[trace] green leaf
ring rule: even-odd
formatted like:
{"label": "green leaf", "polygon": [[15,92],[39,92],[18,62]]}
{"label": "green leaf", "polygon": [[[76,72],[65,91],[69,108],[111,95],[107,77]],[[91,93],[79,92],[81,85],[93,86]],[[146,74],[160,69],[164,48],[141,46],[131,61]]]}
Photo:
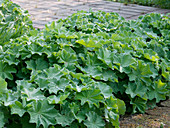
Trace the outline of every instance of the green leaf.
{"label": "green leaf", "polygon": [[135,96],[144,97],[144,95],[145,95],[147,91],[147,87],[143,84],[141,82],[137,82],[133,83],[129,82],[127,86],[127,88],[125,92],[127,93],[125,94],[129,94],[133,99]]}
{"label": "green leaf", "polygon": [[45,100],[41,101],[34,101],[33,103],[33,107],[29,109],[28,108],[28,112],[30,115],[30,123],[36,123],[36,126],[37,128],[41,126],[39,125],[43,125],[44,128],[48,128],[49,125],[55,125],[56,123],[55,117],[56,118],[58,113],[56,109],[55,110],[54,105],[49,105],[47,101]]}
{"label": "green leaf", "polygon": [[166,89],[167,85],[167,84],[162,82],[160,79],[159,81],[155,81],[153,85],[150,87],[149,86],[149,90],[147,94],[148,94],[149,101],[150,100],[151,100],[155,98],[156,99],[156,103],[157,103],[161,100],[165,100],[166,99],[166,95],[168,92],[167,87]]}
{"label": "green leaf", "polygon": [[38,78],[35,80],[36,84],[39,84],[37,85],[41,88],[39,89],[45,90],[43,89],[48,89],[48,87],[50,83],[48,79],[42,78]]}
{"label": "green leaf", "polygon": [[94,105],[99,108],[99,102],[103,102],[103,97],[101,95],[101,91],[97,89],[93,89],[95,90],[89,90],[83,91],[79,93],[76,94],[75,99],[77,100],[81,100],[81,105],[83,105],[87,102],[91,108],[93,105]]}
{"label": "green leaf", "polygon": [[6,62],[10,65],[14,64],[17,65],[18,65],[19,61],[16,57],[16,55],[10,54],[7,56],[6,56],[4,60],[6,61],[4,62]]}
{"label": "green leaf", "polygon": [[147,46],[144,42],[137,39],[136,40],[132,40],[131,43],[132,48],[133,47],[135,51],[143,50],[143,47],[146,46]]}
{"label": "green leaf", "polygon": [[[133,69],[132,73],[128,74],[130,82],[131,81],[136,80],[140,80],[138,81],[143,80],[141,81],[146,82],[145,80],[147,80],[144,78],[150,79],[150,76],[154,75],[153,74],[150,69],[150,65],[148,64],[144,64],[144,62],[140,61],[138,61],[138,66],[134,69]],[[151,82],[151,80],[146,81],[149,82],[147,81]]]}
{"label": "green leaf", "polygon": [[127,67],[135,62],[135,61],[132,57],[131,55],[127,54],[126,54],[122,56],[121,59],[121,66],[123,67]]}
{"label": "green leaf", "polygon": [[65,94],[61,94],[57,96],[56,95],[52,95],[47,98],[47,99],[50,105],[51,104],[63,104],[63,102],[69,95],[69,93],[63,93]]}
{"label": "green leaf", "polygon": [[165,79],[170,80],[170,73],[165,71],[164,69],[162,72],[162,75]]}
{"label": "green leaf", "polygon": [[86,40],[86,41],[82,39],[81,40],[77,40],[76,43],[83,45],[86,47],[95,47],[99,48],[103,45],[102,44],[97,42],[97,41],[90,39]]}
{"label": "green leaf", "polygon": [[[2,101],[4,105],[7,106],[10,104],[11,104],[10,98],[11,100],[11,94],[7,94],[11,92],[9,90],[8,92],[7,86],[7,82],[3,79],[0,77],[0,105]],[[14,100],[13,98],[12,100]]]}
{"label": "green leaf", "polygon": [[118,41],[122,39],[121,38],[118,34],[112,34],[112,37],[111,37],[114,41]]}
{"label": "green leaf", "polygon": [[[68,125],[69,127],[71,124],[75,119],[74,114],[72,110],[73,110],[73,109],[69,109],[73,107],[69,107],[72,105],[67,101],[64,101],[66,102],[62,105],[61,105],[60,109],[62,110],[60,112],[62,113],[58,113],[56,117],[57,124],[59,124],[64,127]],[[75,110],[74,108],[75,111],[74,112],[76,112],[76,108]]]}
{"label": "green leaf", "polygon": [[114,71],[110,70],[103,70],[102,73],[102,75],[100,79],[105,81],[118,82],[118,77]]}
{"label": "green leaf", "polygon": [[31,43],[28,48],[28,49],[31,53],[32,54],[37,54],[41,56],[42,55],[45,50],[46,52],[46,48],[42,46],[38,43],[36,42],[37,43],[33,42],[35,43]]}
{"label": "green leaf", "polygon": [[145,51],[144,49],[144,57],[149,60],[154,61],[158,61],[159,59],[158,55],[157,54],[157,53],[150,49],[146,49]]}
{"label": "green leaf", "polygon": [[71,111],[74,115],[75,117],[75,115],[80,109],[80,105],[75,103],[76,102],[69,104],[69,107]]}
{"label": "green leaf", "polygon": [[58,80],[62,77],[61,76],[65,75],[61,72],[65,69],[60,69],[62,68],[58,65],[54,65],[54,67],[51,67],[44,71],[47,77],[47,78],[52,79],[54,78]]}
{"label": "green leaf", "polygon": [[75,118],[76,119],[77,119],[80,124],[84,119],[85,121],[86,116],[85,115],[85,111],[80,111],[80,104],[72,103],[68,105],[70,106],[69,107]]}
{"label": "green leaf", "polygon": [[134,105],[133,106],[133,113],[136,113],[138,111],[142,113],[144,113],[145,112],[147,100],[145,100],[139,97],[135,97],[135,98],[131,100],[130,104]]}
{"label": "green leaf", "polygon": [[30,58],[32,55],[30,51],[28,50],[27,46],[23,46],[20,50],[21,57],[23,60],[27,58]]}
{"label": "green leaf", "polygon": [[7,83],[4,79],[0,77],[0,95],[1,95],[7,91]]}
{"label": "green leaf", "polygon": [[106,98],[110,98],[108,97],[113,96],[112,92],[112,88],[106,84],[101,82],[97,82],[99,83],[96,83],[96,87],[98,87],[99,88],[101,92],[105,99]]}
{"label": "green leaf", "polygon": [[91,77],[99,80],[102,78],[102,74],[101,69],[95,66],[90,66],[89,64],[89,66],[84,68],[83,71],[84,71],[90,75]]}
{"label": "green leaf", "polygon": [[106,110],[112,110],[118,113],[117,99],[112,97],[108,97],[110,98],[106,99],[106,106],[104,106],[108,109]]}
{"label": "green leaf", "polygon": [[97,51],[96,52],[98,60],[99,59],[109,66],[110,67],[112,67],[112,55],[111,51],[110,51],[105,48],[101,48]]}
{"label": "green leaf", "polygon": [[31,83],[26,80],[17,80],[16,82],[17,86],[17,90],[20,91],[24,89],[25,87],[25,89],[34,88],[34,84]]}
{"label": "green leaf", "polygon": [[56,118],[57,124],[59,124],[63,127],[67,127],[66,126],[71,124],[75,119],[72,113],[68,112],[70,113],[66,113],[62,115],[63,114],[57,113]]}
{"label": "green leaf", "polygon": [[111,82],[108,84],[112,89],[113,90],[113,94],[117,94],[119,91],[122,95],[124,93],[126,88],[123,86],[128,83],[124,82],[126,81],[120,81],[117,83],[113,82],[115,83]]}
{"label": "green leaf", "polygon": [[[161,75],[167,80],[169,81],[170,80],[170,73],[168,72],[169,70],[168,70],[168,67],[169,67],[168,64],[164,59],[160,66],[162,68],[162,74]],[[167,71],[168,70],[168,71]]]}
{"label": "green leaf", "polygon": [[3,128],[5,124],[4,117],[4,113],[2,112],[0,112],[0,128]]}
{"label": "green leaf", "polygon": [[66,63],[64,64],[71,63],[76,63],[77,59],[76,55],[72,53],[69,51],[67,51],[63,49],[59,54],[59,58],[60,57],[58,62],[61,63]]}
{"label": "green leaf", "polygon": [[12,104],[16,101],[18,100],[18,93],[17,92],[13,92],[10,90],[9,89],[6,93],[0,96],[0,101],[2,98],[3,104],[4,106],[8,106]]}
{"label": "green leaf", "polygon": [[126,111],[126,106],[123,100],[117,99],[117,103],[118,107],[119,115],[124,115]]}
{"label": "green leaf", "polygon": [[70,87],[69,80],[68,80],[65,78],[61,78],[60,80],[56,80],[54,79],[50,80],[49,88],[49,92],[52,93],[58,94],[56,93],[61,90],[62,91],[64,92],[67,87]]}
{"label": "green leaf", "polygon": [[104,122],[102,118],[103,117],[101,117],[94,112],[90,112],[86,114],[87,118],[84,122],[85,125],[89,128],[104,128],[105,123]]}
{"label": "green leaf", "polygon": [[23,116],[26,111],[26,110],[22,104],[21,102],[17,101],[15,101],[15,103],[11,105],[10,104],[11,110],[11,114],[18,114],[21,118]]}
{"label": "green leaf", "polygon": [[145,34],[149,37],[154,39],[158,38],[157,34],[152,32],[145,32]]}
{"label": "green leaf", "polygon": [[[72,83],[71,89],[77,92],[81,92],[87,90],[91,90],[91,86],[85,85],[77,85],[77,83],[73,84]],[[90,85],[90,84],[89,83],[89,85]]]}
{"label": "green leaf", "polygon": [[16,69],[11,66],[10,67],[7,63],[3,63],[1,60],[0,65],[0,77],[2,77],[4,79],[8,78],[9,80],[13,80],[13,76],[12,73],[16,73]]}
{"label": "green leaf", "polygon": [[29,70],[42,70],[48,68],[48,62],[46,61],[42,58],[37,58],[39,59],[35,60],[26,61],[27,67]]}
{"label": "green leaf", "polygon": [[152,75],[151,74],[152,78],[156,78],[158,75],[158,71],[154,65],[153,66],[153,62],[152,65],[150,62],[150,69],[153,74]]}
{"label": "green leaf", "polygon": [[25,98],[28,100],[26,101],[34,100],[38,100],[36,101],[41,100],[45,99],[45,97],[42,92],[38,89],[32,88],[23,88],[21,91],[22,96],[20,97]]}
{"label": "green leaf", "polygon": [[105,116],[106,120],[112,124],[112,126],[116,126],[114,127],[119,128],[119,115],[113,112],[114,111],[108,111],[106,108],[105,111]]}
{"label": "green leaf", "polygon": [[119,71],[120,69],[120,72],[123,72],[123,68],[127,67],[131,65],[136,62],[134,58],[129,54],[121,54],[117,56],[115,54],[113,57],[113,64],[115,64],[119,66],[120,67]]}

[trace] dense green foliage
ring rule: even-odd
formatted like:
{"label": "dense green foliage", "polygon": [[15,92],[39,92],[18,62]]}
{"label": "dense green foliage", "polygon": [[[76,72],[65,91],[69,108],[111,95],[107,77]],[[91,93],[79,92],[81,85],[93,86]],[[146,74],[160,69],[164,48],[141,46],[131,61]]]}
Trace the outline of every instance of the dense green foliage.
{"label": "dense green foliage", "polygon": [[15,4],[10,1],[6,0],[2,0],[1,2],[0,0],[0,45],[3,45],[3,43],[7,42],[11,39],[13,39],[22,35],[25,33],[27,33],[30,28],[32,28],[32,22],[28,16],[28,11],[26,11],[22,10],[19,6]]}
{"label": "dense green foliage", "polygon": [[119,2],[127,4],[137,4],[147,6],[152,6],[168,9],[170,9],[170,0],[109,0],[107,1],[112,1]]}
{"label": "dense green foliage", "polygon": [[116,13],[94,12],[89,12],[81,11],[71,16],[64,20],[60,20],[47,25],[42,31],[32,30],[28,33],[21,36],[8,42],[4,42],[4,45],[0,47],[0,127],[14,128],[15,127],[31,128],[38,127],[50,128],[67,127],[75,128],[82,127],[94,128],[113,127],[111,126],[119,127],[119,115],[123,115],[125,112],[130,113],[144,113],[147,108],[155,106],[159,102],[169,96],[170,65],[169,61],[170,57],[170,21],[169,17],[158,14],[149,14],[139,17],[137,20],[127,21]]}

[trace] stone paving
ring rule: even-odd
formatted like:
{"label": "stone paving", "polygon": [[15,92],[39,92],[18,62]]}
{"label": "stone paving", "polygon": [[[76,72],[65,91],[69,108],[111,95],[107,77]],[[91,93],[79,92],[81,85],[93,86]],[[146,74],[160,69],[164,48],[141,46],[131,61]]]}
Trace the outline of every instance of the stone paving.
{"label": "stone paving", "polygon": [[51,21],[55,21],[62,18],[62,19],[67,17],[68,16],[81,10],[89,11],[89,9],[92,9],[94,11],[101,10],[107,12],[116,12],[118,13],[126,19],[128,20],[132,19],[136,19],[139,16],[148,13],[156,12],[166,14],[166,13],[170,13],[170,10],[151,7],[143,6],[132,4],[124,5],[126,4],[121,3],[108,1],[100,0],[10,0],[12,1],[17,4],[18,4],[24,9],[28,10],[32,20],[33,20],[33,23],[34,27],[39,28],[43,28],[45,24],[46,24]]}

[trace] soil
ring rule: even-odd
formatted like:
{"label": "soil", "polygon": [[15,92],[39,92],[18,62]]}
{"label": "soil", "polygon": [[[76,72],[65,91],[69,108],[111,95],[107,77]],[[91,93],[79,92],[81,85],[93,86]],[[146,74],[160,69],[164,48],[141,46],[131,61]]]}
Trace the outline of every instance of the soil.
{"label": "soil", "polygon": [[145,114],[141,114],[125,116],[121,118],[120,123],[120,128],[170,128],[170,98],[169,100],[161,102],[159,106],[154,108],[154,109],[147,110]]}

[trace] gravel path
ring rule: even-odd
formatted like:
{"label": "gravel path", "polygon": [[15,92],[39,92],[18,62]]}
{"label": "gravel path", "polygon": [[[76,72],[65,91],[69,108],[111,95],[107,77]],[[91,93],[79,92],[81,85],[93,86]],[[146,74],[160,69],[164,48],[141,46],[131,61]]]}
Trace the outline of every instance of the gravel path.
{"label": "gravel path", "polygon": [[49,21],[53,21],[57,20],[61,18],[65,18],[70,15],[78,11],[82,10],[89,11],[89,9],[92,9],[94,11],[101,10],[107,12],[116,12],[128,20],[132,19],[136,19],[138,16],[146,14],[146,13],[157,12],[167,14],[165,13],[170,13],[170,10],[157,8],[144,6],[137,5],[133,4],[125,5],[123,3],[113,2],[101,0],[12,0],[13,2],[18,4],[23,8],[29,11],[30,14],[33,21],[34,27],[41,28],[43,28],[45,24],[49,22]]}

